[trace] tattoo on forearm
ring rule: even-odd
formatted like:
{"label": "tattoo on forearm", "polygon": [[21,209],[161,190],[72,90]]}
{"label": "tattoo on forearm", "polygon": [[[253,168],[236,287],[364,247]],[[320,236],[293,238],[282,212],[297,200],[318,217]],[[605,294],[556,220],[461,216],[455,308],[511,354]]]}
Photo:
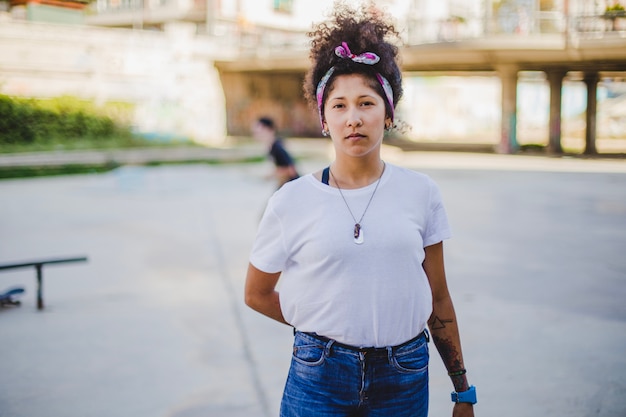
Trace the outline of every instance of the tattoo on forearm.
{"label": "tattoo on forearm", "polygon": [[446,339],[433,335],[433,340],[448,370],[451,371],[462,369],[463,367],[462,361],[460,359],[460,355],[455,346],[450,340]]}
{"label": "tattoo on forearm", "polygon": [[461,375],[463,376],[457,376],[451,377],[451,380],[455,389],[457,392],[464,391],[468,389],[469,389],[469,385],[467,379],[465,375]]}
{"label": "tattoo on forearm", "polygon": [[[459,353],[453,344],[448,340],[433,335],[433,340],[439,351],[448,372],[452,372],[465,368],[460,358]],[[450,377],[456,391],[463,391],[469,388],[466,376],[464,375]]]}
{"label": "tattoo on forearm", "polygon": [[[428,323],[430,328],[433,341],[438,350],[448,372],[454,372],[463,369],[464,367],[460,352],[452,341],[444,337],[447,333],[445,330],[449,324],[455,321],[452,319],[442,319],[437,316],[432,316]],[[459,391],[463,391],[469,388],[466,376],[464,375],[450,377],[456,390]]]}
{"label": "tattoo on forearm", "polygon": [[451,319],[440,319],[439,317],[435,316],[430,320],[429,325],[429,326],[432,332],[432,330],[437,330],[442,329],[446,327],[445,323],[451,323],[454,321]]}

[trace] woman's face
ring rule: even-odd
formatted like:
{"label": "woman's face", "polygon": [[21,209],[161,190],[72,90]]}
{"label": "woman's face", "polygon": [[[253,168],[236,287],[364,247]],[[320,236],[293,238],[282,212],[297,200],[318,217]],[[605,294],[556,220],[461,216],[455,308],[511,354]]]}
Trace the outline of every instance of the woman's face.
{"label": "woman's face", "polygon": [[329,131],[337,153],[344,153],[348,155],[357,157],[366,155],[375,150],[379,150],[384,134],[385,123],[390,123],[390,119],[386,117],[386,112],[384,100],[370,85],[367,78],[360,74],[347,74],[337,76],[329,89],[324,107],[324,127]]}

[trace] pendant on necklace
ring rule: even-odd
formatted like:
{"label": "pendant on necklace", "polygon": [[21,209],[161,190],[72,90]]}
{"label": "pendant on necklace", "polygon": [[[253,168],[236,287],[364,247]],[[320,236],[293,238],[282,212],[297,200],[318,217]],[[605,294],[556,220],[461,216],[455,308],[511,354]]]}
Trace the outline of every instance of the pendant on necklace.
{"label": "pendant on necklace", "polygon": [[359,223],[356,223],[354,227],[354,243],[357,244],[362,244],[364,241],[363,232]]}

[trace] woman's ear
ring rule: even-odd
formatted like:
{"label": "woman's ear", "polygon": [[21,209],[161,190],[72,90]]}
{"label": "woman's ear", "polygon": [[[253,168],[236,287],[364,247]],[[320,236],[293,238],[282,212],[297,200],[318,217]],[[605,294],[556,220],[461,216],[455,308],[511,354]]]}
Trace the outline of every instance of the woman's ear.
{"label": "woman's ear", "polygon": [[386,117],[385,120],[385,130],[389,130],[393,127],[393,123],[391,118],[390,117]]}
{"label": "woman's ear", "polygon": [[326,120],[322,120],[322,134],[325,136],[329,136],[329,131],[327,123],[324,121]]}

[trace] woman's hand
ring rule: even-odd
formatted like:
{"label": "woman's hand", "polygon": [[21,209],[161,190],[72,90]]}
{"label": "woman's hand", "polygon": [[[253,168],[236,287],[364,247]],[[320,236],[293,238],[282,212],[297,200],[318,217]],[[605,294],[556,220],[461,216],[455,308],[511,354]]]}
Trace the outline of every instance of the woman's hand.
{"label": "woman's hand", "polygon": [[469,403],[456,403],[454,406],[452,416],[455,417],[474,417],[474,414],[473,405]]}

